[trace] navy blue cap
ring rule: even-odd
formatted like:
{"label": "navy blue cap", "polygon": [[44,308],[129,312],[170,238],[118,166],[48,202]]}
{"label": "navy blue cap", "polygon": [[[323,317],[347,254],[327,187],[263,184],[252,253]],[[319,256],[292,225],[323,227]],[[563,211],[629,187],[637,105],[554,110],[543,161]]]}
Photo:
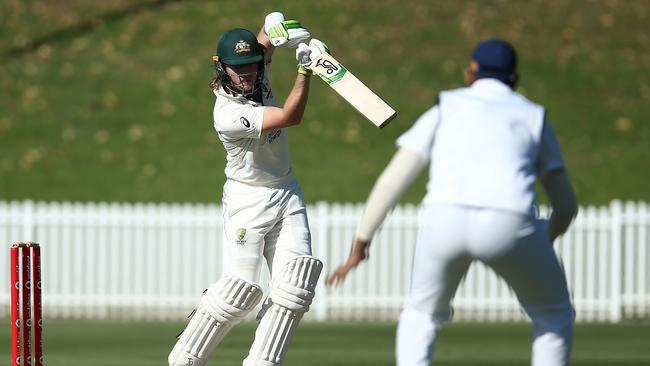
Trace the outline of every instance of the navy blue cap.
{"label": "navy blue cap", "polygon": [[511,85],[516,80],[517,56],[515,50],[509,43],[499,39],[489,39],[479,43],[474,50],[471,57],[479,66],[478,71],[475,73],[477,78],[495,78],[500,80],[507,84]]}

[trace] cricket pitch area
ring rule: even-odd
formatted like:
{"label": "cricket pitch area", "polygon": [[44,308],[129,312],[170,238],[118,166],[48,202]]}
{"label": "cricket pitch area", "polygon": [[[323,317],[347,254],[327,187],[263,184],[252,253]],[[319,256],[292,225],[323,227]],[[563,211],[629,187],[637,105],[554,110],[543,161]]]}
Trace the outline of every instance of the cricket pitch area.
{"label": "cricket pitch area", "polygon": [[[92,366],[112,366],[116,365],[155,366],[166,365],[166,358],[174,343],[174,336],[184,327],[184,323],[177,323],[85,321],[46,321],[44,328],[44,345],[45,363],[49,366],[79,365]],[[365,365],[382,366],[394,365],[394,339],[396,323],[304,323],[298,328],[284,366],[361,366]],[[464,366],[529,365],[531,330],[530,324],[469,324],[459,323],[450,325],[443,329],[438,342],[433,365]],[[575,330],[574,348],[572,366],[589,365],[629,366],[650,364],[650,350],[647,346],[650,324],[577,324]],[[239,366],[245,356],[253,337],[255,324],[248,322],[236,326],[216,350],[208,364],[226,366]],[[9,331],[0,332],[0,360],[9,360]],[[0,329],[10,329],[6,319],[0,322]]]}

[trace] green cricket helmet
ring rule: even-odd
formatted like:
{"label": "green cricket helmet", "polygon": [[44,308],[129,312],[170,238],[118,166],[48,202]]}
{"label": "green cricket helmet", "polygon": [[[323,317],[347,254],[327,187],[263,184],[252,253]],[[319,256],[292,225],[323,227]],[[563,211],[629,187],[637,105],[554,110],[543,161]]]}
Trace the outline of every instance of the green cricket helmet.
{"label": "green cricket helmet", "polygon": [[[264,50],[262,45],[258,43],[256,36],[251,32],[245,29],[239,28],[234,28],[224,33],[221,37],[218,42],[216,55],[213,56],[215,70],[218,78],[222,81],[223,85],[230,86],[232,90],[234,86],[233,81],[225,70],[226,65],[234,66],[239,65],[253,64],[257,63],[259,66],[255,82],[252,90],[244,95],[248,98],[261,99],[261,87],[263,79],[264,69]],[[253,94],[260,94],[254,97]]]}
{"label": "green cricket helmet", "polygon": [[245,29],[240,28],[236,28],[225,32],[219,40],[218,43],[216,56],[218,57],[218,61],[228,65],[239,65],[257,63],[262,62],[264,58],[263,46],[259,44],[255,35],[251,32]]}

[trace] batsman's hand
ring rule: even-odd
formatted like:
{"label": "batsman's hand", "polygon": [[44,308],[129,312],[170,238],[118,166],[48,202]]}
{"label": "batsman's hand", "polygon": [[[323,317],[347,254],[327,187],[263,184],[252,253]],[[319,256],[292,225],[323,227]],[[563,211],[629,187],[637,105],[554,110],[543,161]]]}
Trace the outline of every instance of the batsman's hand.
{"label": "batsman's hand", "polygon": [[328,286],[338,286],[343,283],[349,272],[353,269],[357,267],[360,263],[368,258],[368,249],[370,242],[356,239],[349,256],[346,262],[340,266],[328,275],[324,283]]}
{"label": "batsman's hand", "polygon": [[299,73],[303,74],[307,74],[311,72],[310,66],[321,54],[325,53],[329,53],[329,49],[326,44],[321,41],[317,39],[312,39],[308,45],[304,43],[300,43],[296,51],[296,58],[298,62],[298,69]]}
{"label": "batsman's hand", "polygon": [[309,48],[311,52],[309,56],[311,61],[313,61],[317,59],[321,54],[326,53],[330,53],[330,51],[327,45],[323,42],[315,38],[310,40],[309,44]]}
{"label": "batsman's hand", "polygon": [[272,45],[278,47],[295,48],[302,42],[306,40],[310,37],[309,31],[303,27],[299,21],[295,20],[284,20],[284,16],[280,13],[275,12],[268,15],[265,19],[264,29],[267,34]]}
{"label": "batsman's hand", "polygon": [[311,49],[304,43],[300,43],[296,50],[296,59],[298,63],[298,73],[305,75],[309,75],[312,73],[309,69],[309,65],[311,64],[310,53],[311,55]]}

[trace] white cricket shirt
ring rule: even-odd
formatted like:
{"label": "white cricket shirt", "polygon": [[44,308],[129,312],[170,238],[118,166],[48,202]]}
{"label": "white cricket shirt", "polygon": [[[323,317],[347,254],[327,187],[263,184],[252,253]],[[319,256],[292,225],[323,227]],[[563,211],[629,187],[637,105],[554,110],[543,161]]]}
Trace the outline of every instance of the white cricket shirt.
{"label": "white cricket shirt", "polygon": [[214,127],[226,151],[227,163],[225,169],[225,174],[228,179],[252,185],[263,185],[267,186],[281,184],[292,177],[288,139],[288,128],[269,131],[262,135],[261,133],[264,110],[265,106],[278,106],[273,96],[268,78],[269,65],[267,65],[263,85],[263,104],[257,103],[242,97],[235,97],[226,93],[222,88],[214,91],[216,98],[213,114],[214,122]]}
{"label": "white cricket shirt", "polygon": [[496,79],[479,79],[469,87],[440,92],[438,104],[427,111],[397,141],[397,146],[414,150],[430,161],[429,179],[423,204],[446,203],[507,210],[525,214],[534,215],[535,192],[534,181],[552,170],[563,168],[564,164],[556,138],[550,123],[546,121],[544,108],[528,100]]}

